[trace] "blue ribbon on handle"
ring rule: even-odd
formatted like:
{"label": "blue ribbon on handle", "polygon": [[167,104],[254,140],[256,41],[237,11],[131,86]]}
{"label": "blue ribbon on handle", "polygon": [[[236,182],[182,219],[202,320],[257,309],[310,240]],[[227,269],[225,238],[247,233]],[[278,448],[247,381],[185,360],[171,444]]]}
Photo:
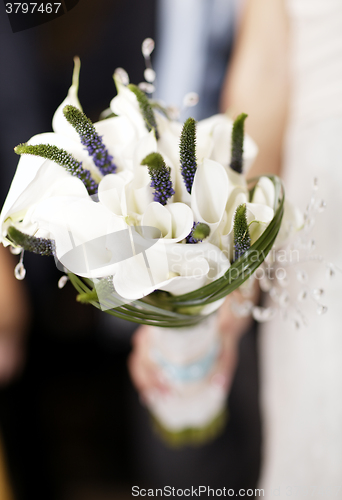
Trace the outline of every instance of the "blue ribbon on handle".
{"label": "blue ribbon on handle", "polygon": [[205,378],[215,364],[219,350],[219,342],[216,342],[205,356],[194,362],[183,365],[172,363],[166,360],[161,355],[159,351],[154,351],[154,358],[170,380],[180,382],[194,382]]}

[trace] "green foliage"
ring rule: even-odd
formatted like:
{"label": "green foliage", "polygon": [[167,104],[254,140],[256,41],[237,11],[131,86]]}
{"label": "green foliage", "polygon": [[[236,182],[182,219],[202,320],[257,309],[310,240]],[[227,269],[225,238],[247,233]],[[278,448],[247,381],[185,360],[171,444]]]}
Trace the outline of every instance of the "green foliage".
{"label": "green foliage", "polygon": [[25,250],[44,256],[48,256],[53,255],[54,247],[54,243],[52,240],[41,238],[37,238],[33,236],[28,235],[15,228],[14,226],[10,226],[7,231],[7,235],[10,240],[16,245],[21,247]]}
{"label": "green foliage", "polygon": [[154,130],[156,139],[159,140],[159,134],[155,117],[153,109],[151,104],[149,100],[146,95],[140,88],[133,84],[129,84],[128,89],[134,93],[137,99],[141,113],[145,121],[146,127],[149,131]]}
{"label": "green foliage", "polygon": [[244,133],[244,122],[248,115],[242,112],[235,120],[233,126],[232,133],[231,148],[232,146],[231,153],[231,160],[230,167],[238,173],[242,173],[243,161],[243,155]]}
{"label": "green foliage", "polygon": [[251,244],[251,240],[248,227],[247,216],[247,211],[246,204],[242,204],[237,207],[234,218],[234,260],[238,259],[250,248]]}
{"label": "green foliage", "polygon": [[18,155],[27,154],[41,157],[52,161],[65,168],[71,174],[78,177],[83,183],[87,189],[90,195],[97,193],[97,185],[91,176],[90,172],[82,167],[82,163],[78,161],[69,153],[63,149],[59,148],[56,146],[47,144],[31,145],[25,143],[18,146],[13,149]]}
{"label": "green foliage", "polygon": [[163,168],[167,168],[165,162],[163,158],[159,153],[153,152],[148,155],[141,161],[141,165],[145,165],[148,166],[149,171],[158,170],[162,170]]}
{"label": "green foliage", "polygon": [[191,193],[193,183],[195,174],[197,169],[196,150],[196,121],[192,118],[188,118],[184,124],[181,135],[180,142],[180,156],[181,172],[188,192]]}

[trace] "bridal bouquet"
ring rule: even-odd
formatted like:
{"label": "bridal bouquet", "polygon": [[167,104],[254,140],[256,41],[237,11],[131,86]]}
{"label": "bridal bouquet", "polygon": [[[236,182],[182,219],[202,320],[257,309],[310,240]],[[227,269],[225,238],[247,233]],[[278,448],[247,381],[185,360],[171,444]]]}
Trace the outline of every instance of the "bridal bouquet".
{"label": "bridal bouquet", "polygon": [[[1,242],[21,251],[28,250],[43,255],[53,255],[57,265],[68,277],[79,293],[78,300],[95,306],[117,317],[153,326],[154,344],[151,355],[178,390],[167,401],[151,397],[150,408],[158,423],[169,433],[176,435],[204,434],[204,429],[212,429],[221,418],[226,394],[213,391],[207,383],[220,351],[220,340],[214,314],[226,296],[250,278],[271,250],[281,225],[284,207],[284,194],[280,180],[274,176],[264,176],[247,183],[246,173],[258,150],[252,140],[244,135],[244,113],[232,121],[224,113],[199,122],[190,118],[183,124],[170,118],[167,109],[151,99],[141,87],[129,83],[126,75],[121,69],[114,74],[117,93],[99,122],[93,124],[83,112],[77,96],[79,63],[76,59],[72,86],[53,118],[53,132],[37,135],[14,149],[21,157],[1,215]],[[15,273],[21,278],[24,273],[22,256]]]}

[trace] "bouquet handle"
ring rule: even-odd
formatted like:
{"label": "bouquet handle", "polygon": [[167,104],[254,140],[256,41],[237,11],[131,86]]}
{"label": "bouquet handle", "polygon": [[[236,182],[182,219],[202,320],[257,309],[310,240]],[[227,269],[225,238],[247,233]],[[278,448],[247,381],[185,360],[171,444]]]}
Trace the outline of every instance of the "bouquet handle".
{"label": "bouquet handle", "polygon": [[151,342],[150,355],[153,361],[158,365],[163,377],[167,380],[170,390],[166,395],[154,392],[147,394],[147,405],[150,411],[156,427],[160,434],[171,444],[185,444],[202,442],[217,435],[224,425],[225,421],[225,415],[226,389],[211,382],[221,351],[221,337],[218,327],[218,313],[216,312],[197,325],[184,328],[169,328],[151,327]]}

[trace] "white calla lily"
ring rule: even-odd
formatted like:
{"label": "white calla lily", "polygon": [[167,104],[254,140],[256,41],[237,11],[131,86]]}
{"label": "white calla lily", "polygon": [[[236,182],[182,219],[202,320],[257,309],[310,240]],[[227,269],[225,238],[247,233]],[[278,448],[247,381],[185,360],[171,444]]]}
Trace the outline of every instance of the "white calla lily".
{"label": "white calla lily", "polygon": [[264,231],[274,215],[274,209],[264,204],[248,202],[248,193],[246,193],[244,189],[237,187],[231,192],[226,206],[225,213],[219,228],[212,242],[216,244],[219,248],[223,249],[228,252],[230,259],[233,259],[234,236],[233,232],[234,226],[234,218],[237,207],[242,204],[246,204],[247,212],[247,221],[250,226],[249,230],[251,238],[252,245]]}
{"label": "white calla lily", "polygon": [[109,154],[113,156],[116,165],[121,169],[125,168],[127,160],[131,160],[132,152],[132,146],[136,138],[134,131],[128,118],[124,116],[117,116],[102,120],[93,124],[97,132],[101,137],[108,150]]}
{"label": "white calla lily", "polygon": [[[201,155],[202,155],[220,163],[226,167],[229,165],[231,156],[231,138],[233,122],[226,114],[217,114],[207,119],[200,121],[197,126],[198,140],[199,145],[198,146],[198,158],[201,162]],[[259,151],[254,141],[245,133],[244,143],[243,166],[243,172],[245,176]],[[203,139],[210,136],[212,144],[210,145],[209,141]]]}
{"label": "white calla lily", "polygon": [[[93,177],[84,179],[90,193],[95,193],[98,183],[98,197],[89,195],[82,181],[54,162],[30,155],[22,156],[1,216],[1,239],[6,244],[12,243],[6,237],[10,224],[28,235],[54,240],[56,257],[62,265],[76,275],[94,280],[112,277],[115,290],[123,299],[123,303],[144,297],[155,290],[162,290],[177,295],[194,291],[222,276],[228,270],[233,252],[235,211],[239,205],[245,204],[252,245],[260,236],[274,216],[275,191],[273,182],[266,177],[259,179],[250,201],[245,175],[258,149],[249,137],[245,136],[243,162],[245,171],[240,174],[230,168],[232,123],[227,115],[217,115],[197,123],[194,138],[194,124],[191,120],[191,138],[182,140],[182,157],[186,186],[183,178],[180,162],[180,142],[183,124],[167,119],[156,111],[155,116],[156,124],[143,94],[134,87],[128,87],[116,76],[118,94],[111,102],[111,109],[116,115],[93,124],[97,134],[82,115],[73,109],[67,109],[67,116],[77,129],[89,126],[89,133],[80,131],[81,139],[65,117],[62,109],[68,104],[81,109],[77,95],[79,70],[79,60],[75,60],[73,81],[66,98],[57,110],[53,119],[54,132],[33,136],[27,145],[50,145],[62,149],[74,157]],[[64,153],[59,157],[55,149],[41,148],[40,153],[62,162],[76,174],[78,167]],[[38,242],[19,236],[24,247],[36,250]],[[196,222],[209,226],[210,234],[201,242],[207,232],[206,226],[196,226],[199,232],[188,238]],[[153,158],[162,156],[164,161],[156,166],[149,163],[151,152]],[[296,213],[289,211],[290,226],[297,223]],[[207,313],[216,308],[221,301],[206,306]],[[141,165],[145,157],[149,167]],[[170,173],[165,171],[164,162],[170,169]],[[17,151],[29,151],[22,146]]]}
{"label": "white calla lily", "polygon": [[[57,133],[49,132],[47,133],[39,134],[32,137],[26,144],[31,145],[48,144],[63,149],[72,155],[77,161],[82,162],[82,167],[87,170],[89,170],[93,179],[98,183],[102,179],[102,174],[96,166],[77,136],[77,140]],[[45,161],[44,159],[37,156],[34,156],[37,162],[41,163]]]}
{"label": "white calla lily", "polygon": [[112,112],[119,116],[126,116],[128,119],[137,139],[141,138],[148,132],[146,126],[145,122],[140,111],[138,100],[133,92],[119,81],[120,80],[114,76],[115,83],[118,92],[116,96],[111,100],[110,107]]}
{"label": "white calla lily", "polygon": [[247,213],[247,221],[249,225],[249,230],[252,244],[258,239],[265,230],[273,218],[274,214],[274,209],[264,204],[252,203],[246,203]]}
{"label": "white calla lily", "polygon": [[74,59],[74,68],[71,87],[69,88],[67,96],[57,109],[53,117],[52,124],[53,131],[57,133],[70,138],[76,141],[78,140],[78,134],[65,118],[63,113],[63,109],[66,105],[70,105],[74,106],[82,111],[82,108],[78,98],[79,73],[80,71],[80,59],[76,56]]}
{"label": "white calla lily", "polygon": [[130,171],[124,171],[117,174],[109,174],[103,178],[98,187],[98,195],[100,203],[112,212],[118,216],[125,217],[128,215],[126,192],[126,186],[133,180],[133,173]]}
{"label": "white calla lily", "polygon": [[219,249],[209,243],[203,243],[195,245],[167,244],[163,238],[155,245],[146,250],[145,255],[139,254],[122,263],[115,274],[113,281],[115,289],[121,296],[129,300],[135,300],[147,295],[156,289],[167,291],[175,295],[191,292],[202,286],[223,275],[230,265],[229,261]]}
{"label": "white calla lily", "polygon": [[132,255],[132,251],[127,226],[121,218],[116,216],[101,204],[93,202],[90,198],[78,198],[71,196],[55,196],[42,201],[32,211],[31,218],[55,243],[56,257],[62,265],[75,274],[90,278],[96,278],[108,276],[114,273],[120,261]]}
{"label": "white calla lily", "polygon": [[151,184],[151,180],[146,167],[139,167],[136,171],[136,176],[128,170],[114,174],[106,175],[99,184],[98,192],[100,202],[115,214],[124,218],[128,217],[134,222],[140,222],[141,216],[145,209],[153,200]]}
{"label": "white calla lily", "polygon": [[162,237],[165,241],[165,243],[174,243],[184,240],[189,234],[193,225],[193,214],[191,209],[186,205],[182,203],[175,203],[164,206],[156,202],[152,202],[147,208],[142,217],[141,224],[143,226],[154,227],[160,230]]}
{"label": "white calla lily", "polygon": [[205,222],[210,228],[210,236],[211,238],[218,227],[223,217],[228,197],[229,187],[229,183],[226,171],[223,166],[218,163],[208,159],[204,159],[203,163],[198,166],[194,179],[191,195],[191,205],[196,222]]}
{"label": "white calla lily", "polygon": [[[89,196],[85,187],[81,180],[70,175],[64,168],[49,160],[45,160],[40,158],[25,156],[20,160],[17,172],[1,214],[1,218],[2,240],[4,244],[8,244],[5,239],[8,226],[14,225],[28,234],[32,235],[36,233],[39,228],[36,221],[32,219],[32,212],[43,200],[60,195],[71,196],[82,198],[88,198]],[[21,175],[22,171],[26,167],[31,167],[26,177]]]}
{"label": "white calla lily", "polygon": [[257,203],[266,205],[274,209],[275,201],[275,191],[273,182],[267,177],[263,175],[258,181],[254,189],[252,200],[251,199],[252,203]]}

